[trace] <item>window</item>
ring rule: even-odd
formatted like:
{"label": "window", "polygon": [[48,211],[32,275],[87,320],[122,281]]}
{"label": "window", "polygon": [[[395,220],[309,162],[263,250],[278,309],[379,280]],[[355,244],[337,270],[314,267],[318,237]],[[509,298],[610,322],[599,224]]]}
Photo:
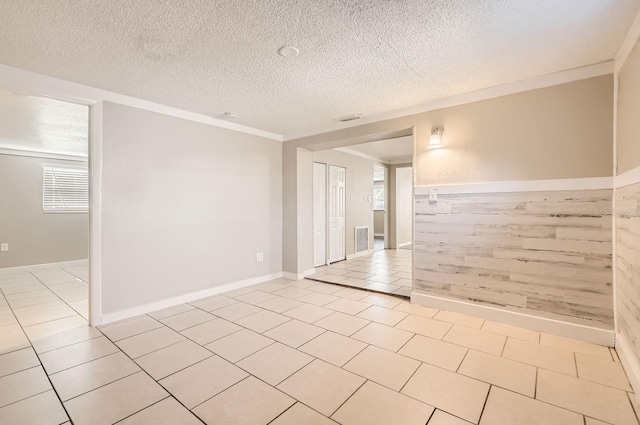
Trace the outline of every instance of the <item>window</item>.
{"label": "window", "polygon": [[373,197],[373,206],[374,210],[385,210],[385,199],[384,182],[380,181],[378,182],[374,182]]}
{"label": "window", "polygon": [[44,164],[43,167],[43,211],[46,213],[67,212],[65,213],[80,212],[88,212],[88,170],[85,168],[80,168],[53,166]]}

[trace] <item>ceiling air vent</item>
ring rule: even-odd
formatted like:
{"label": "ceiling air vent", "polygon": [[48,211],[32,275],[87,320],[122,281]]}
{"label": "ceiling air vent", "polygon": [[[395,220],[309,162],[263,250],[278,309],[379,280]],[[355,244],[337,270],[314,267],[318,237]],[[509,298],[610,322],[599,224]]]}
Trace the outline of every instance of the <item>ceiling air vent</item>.
{"label": "ceiling air vent", "polygon": [[336,118],[334,118],[334,120],[342,122],[346,122],[359,119],[363,116],[360,114],[351,114],[353,115],[348,115]]}

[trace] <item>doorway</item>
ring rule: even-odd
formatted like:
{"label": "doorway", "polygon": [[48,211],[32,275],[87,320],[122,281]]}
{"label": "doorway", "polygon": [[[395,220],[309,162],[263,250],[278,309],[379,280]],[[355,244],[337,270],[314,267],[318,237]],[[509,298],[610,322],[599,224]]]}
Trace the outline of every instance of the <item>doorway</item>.
{"label": "doorway", "polygon": [[36,327],[49,320],[64,320],[72,325],[86,324],[89,317],[89,106],[0,88],[0,199],[4,207],[0,213],[0,222],[6,223],[0,242],[0,273],[5,290],[16,292],[4,294],[8,303],[27,335],[36,331]]}
{"label": "doorway", "polygon": [[412,290],[413,188],[412,164],[413,156],[413,135],[403,134],[403,136],[345,147],[311,150],[309,167],[313,166],[313,172],[308,174],[313,176],[313,219],[314,273],[307,274],[307,279],[366,289],[401,296],[409,296]]}

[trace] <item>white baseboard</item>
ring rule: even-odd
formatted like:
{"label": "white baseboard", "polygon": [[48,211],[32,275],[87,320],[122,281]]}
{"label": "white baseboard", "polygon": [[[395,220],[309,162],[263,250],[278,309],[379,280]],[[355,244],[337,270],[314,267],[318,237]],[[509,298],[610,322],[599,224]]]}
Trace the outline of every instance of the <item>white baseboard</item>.
{"label": "white baseboard", "polygon": [[384,237],[384,233],[374,233],[374,237]]}
{"label": "white baseboard", "polygon": [[181,295],[139,306],[102,315],[100,325],[105,325],[114,322],[137,316],[166,308],[219,294],[237,289],[280,278],[284,275],[281,272],[265,275],[247,279],[199,291]]}
{"label": "white baseboard", "polygon": [[407,243],[402,243],[398,245],[398,249],[399,248],[410,245],[414,242],[405,242]]}
{"label": "white baseboard", "polygon": [[359,257],[368,255],[374,252],[374,250],[373,249],[369,249],[371,250],[363,251],[354,254],[350,254],[346,255],[346,260],[348,260]]}
{"label": "white baseboard", "polygon": [[615,177],[615,188],[619,188],[630,185],[640,183],[640,167],[636,167],[621,174]]}
{"label": "white baseboard", "polygon": [[636,399],[640,404],[640,361],[637,354],[629,344],[626,338],[621,333],[616,334],[615,347],[623,367],[631,384],[635,394]]}
{"label": "white baseboard", "polygon": [[602,345],[613,347],[615,335],[613,331],[567,322],[530,315],[472,303],[412,292],[410,302],[429,307],[451,311],[524,328],[571,338]]}
{"label": "white baseboard", "polygon": [[16,272],[25,270],[33,268],[41,268],[58,266],[59,267],[69,267],[78,265],[89,264],[87,259],[82,260],[75,260],[60,262],[29,265],[4,268],[0,268],[0,274],[7,273]]}
{"label": "white baseboard", "polygon": [[301,280],[308,276],[312,275],[316,273],[316,269],[314,267],[313,269],[309,269],[302,272],[303,273],[298,273],[284,272],[282,273],[282,277],[293,280]]}

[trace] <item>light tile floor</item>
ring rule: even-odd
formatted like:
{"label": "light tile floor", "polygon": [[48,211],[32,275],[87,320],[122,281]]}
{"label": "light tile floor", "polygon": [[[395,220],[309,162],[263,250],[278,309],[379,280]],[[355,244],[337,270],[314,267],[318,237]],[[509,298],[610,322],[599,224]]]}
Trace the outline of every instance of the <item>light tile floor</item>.
{"label": "light tile floor", "polygon": [[[80,315],[61,317],[55,314],[31,321],[23,318],[67,307],[72,300],[49,294],[51,286],[74,282],[61,272],[37,270],[0,275],[0,313],[4,321],[0,330],[0,423],[51,425],[151,424],[344,425],[486,425],[637,424],[631,388],[615,351],[608,348],[410,304],[402,298],[305,280],[291,281],[281,279],[140,316],[96,329],[87,326]],[[29,313],[17,313],[27,306]]]}
{"label": "light tile floor", "polygon": [[310,276],[309,279],[324,282],[331,283],[383,293],[410,297],[412,285],[412,251],[404,249],[383,249],[367,255],[339,262],[326,266],[316,268],[316,273]]}

